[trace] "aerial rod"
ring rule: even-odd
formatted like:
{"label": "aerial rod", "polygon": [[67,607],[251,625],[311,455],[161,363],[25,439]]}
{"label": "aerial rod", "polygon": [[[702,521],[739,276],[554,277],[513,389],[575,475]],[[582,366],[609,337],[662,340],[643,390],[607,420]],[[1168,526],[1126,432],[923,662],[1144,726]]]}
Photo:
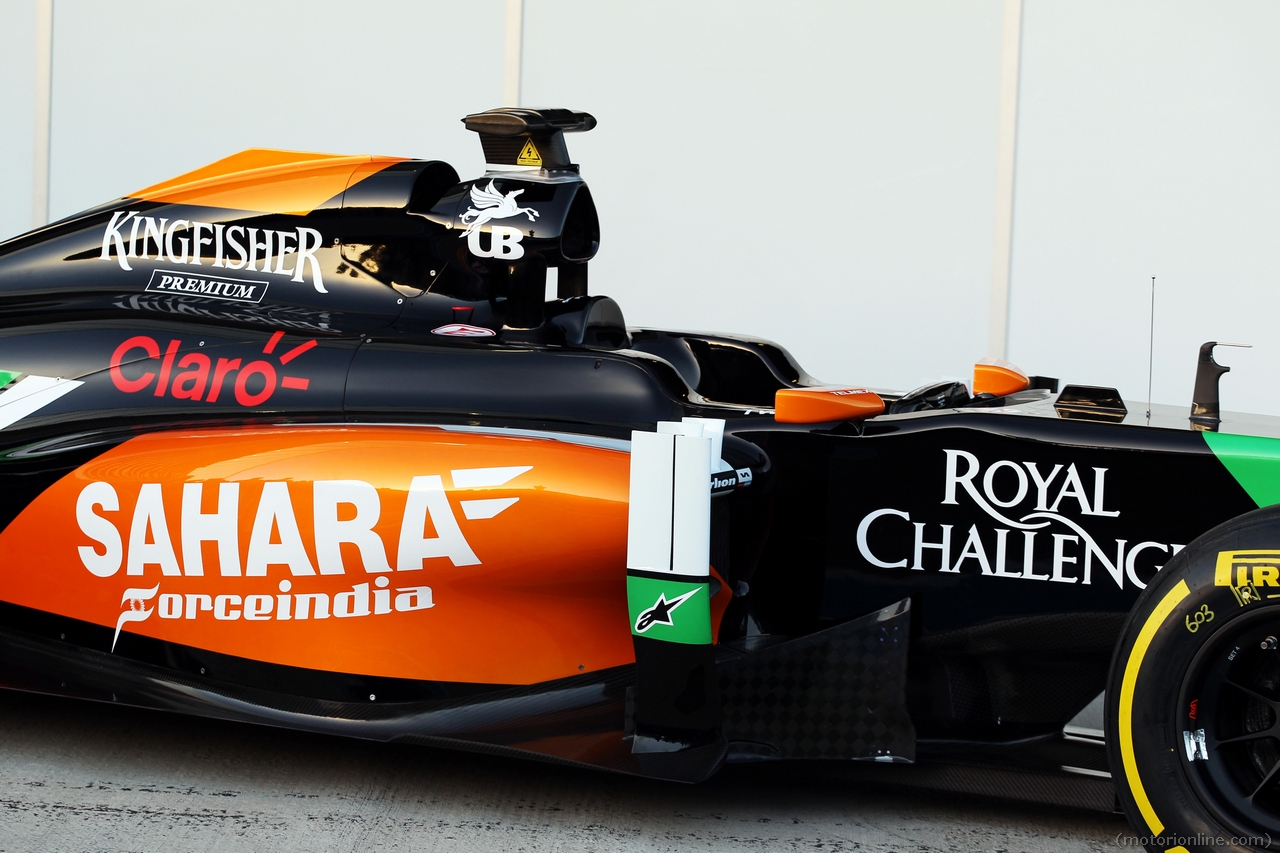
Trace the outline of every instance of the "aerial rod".
{"label": "aerial rod", "polygon": [[1155,286],[1156,276],[1152,274],[1151,281],[1150,318],[1149,335],[1148,391],[1148,396],[1146,412],[1146,424],[1150,427],[1152,404],[1153,349],[1154,331],[1154,320]]}

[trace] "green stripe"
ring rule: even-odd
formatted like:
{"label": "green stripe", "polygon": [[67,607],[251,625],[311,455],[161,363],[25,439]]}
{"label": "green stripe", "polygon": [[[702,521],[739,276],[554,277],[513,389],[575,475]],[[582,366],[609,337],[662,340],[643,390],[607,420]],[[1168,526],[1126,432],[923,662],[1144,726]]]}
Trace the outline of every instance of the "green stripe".
{"label": "green stripe", "polygon": [[1280,439],[1222,433],[1207,431],[1201,433],[1209,447],[1224,466],[1259,507],[1280,503]]}
{"label": "green stripe", "polygon": [[[710,644],[712,640],[709,591],[707,582],[694,583],[671,580],[627,576],[627,591],[631,628],[633,635],[669,642],[688,644]],[[667,613],[670,625],[653,621],[641,630],[637,630],[637,624],[642,614],[653,609],[661,599],[669,602],[691,592],[692,594]]]}
{"label": "green stripe", "polygon": [[0,390],[6,387],[23,374],[18,371],[0,370]]}

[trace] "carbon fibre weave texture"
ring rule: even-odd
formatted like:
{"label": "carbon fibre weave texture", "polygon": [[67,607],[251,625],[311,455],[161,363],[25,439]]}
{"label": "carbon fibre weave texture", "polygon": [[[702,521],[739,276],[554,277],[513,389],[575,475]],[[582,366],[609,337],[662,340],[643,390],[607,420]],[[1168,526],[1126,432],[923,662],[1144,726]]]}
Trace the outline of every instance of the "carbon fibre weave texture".
{"label": "carbon fibre weave texture", "polygon": [[916,735],[905,705],[906,664],[910,617],[909,600],[903,600],[882,610],[826,630],[721,662],[718,667],[723,708],[723,731],[727,740],[771,745],[782,758],[877,759],[883,761],[914,761]]}

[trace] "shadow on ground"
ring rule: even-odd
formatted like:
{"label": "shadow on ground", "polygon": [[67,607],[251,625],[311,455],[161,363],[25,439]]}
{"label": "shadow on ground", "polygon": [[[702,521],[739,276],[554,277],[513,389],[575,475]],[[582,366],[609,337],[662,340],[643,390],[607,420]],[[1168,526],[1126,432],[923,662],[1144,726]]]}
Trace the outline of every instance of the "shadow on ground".
{"label": "shadow on ground", "polygon": [[917,851],[1113,851],[1128,826],[1117,816],[880,786],[850,780],[837,763],[733,766],[701,786],[680,786],[542,764],[414,747],[379,744],[0,691],[0,851],[363,851],[624,851],[726,850]]}

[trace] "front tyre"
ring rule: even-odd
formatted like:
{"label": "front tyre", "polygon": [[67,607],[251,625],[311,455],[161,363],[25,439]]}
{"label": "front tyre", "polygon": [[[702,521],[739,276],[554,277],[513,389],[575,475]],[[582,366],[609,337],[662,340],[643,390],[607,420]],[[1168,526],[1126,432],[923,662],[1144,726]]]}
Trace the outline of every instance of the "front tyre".
{"label": "front tyre", "polygon": [[1107,742],[1112,772],[1124,810],[1149,851],[1238,851],[1280,849],[1280,508],[1267,508],[1247,514],[1209,531],[1169,561],[1135,604],[1117,644],[1107,691]]}

